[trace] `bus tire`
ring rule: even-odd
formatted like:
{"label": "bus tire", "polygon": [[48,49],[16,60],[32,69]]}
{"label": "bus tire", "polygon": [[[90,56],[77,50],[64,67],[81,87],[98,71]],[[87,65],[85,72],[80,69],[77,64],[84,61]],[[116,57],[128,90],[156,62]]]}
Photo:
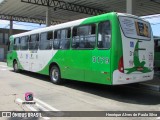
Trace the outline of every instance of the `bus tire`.
{"label": "bus tire", "polygon": [[62,84],[63,82],[63,80],[61,78],[60,70],[58,66],[55,65],[51,67],[50,72],[50,79],[52,83],[57,84]]}
{"label": "bus tire", "polygon": [[16,73],[20,72],[20,69],[18,68],[18,64],[16,60],[13,62],[13,68],[14,72],[18,72]]}

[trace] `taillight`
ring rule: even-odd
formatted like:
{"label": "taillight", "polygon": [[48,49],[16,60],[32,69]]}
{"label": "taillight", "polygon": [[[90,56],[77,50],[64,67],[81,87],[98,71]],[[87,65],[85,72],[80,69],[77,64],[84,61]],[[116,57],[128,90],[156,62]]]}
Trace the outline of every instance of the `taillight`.
{"label": "taillight", "polygon": [[123,73],[124,73],[124,67],[123,60],[123,56],[122,56],[119,61],[118,70]]}

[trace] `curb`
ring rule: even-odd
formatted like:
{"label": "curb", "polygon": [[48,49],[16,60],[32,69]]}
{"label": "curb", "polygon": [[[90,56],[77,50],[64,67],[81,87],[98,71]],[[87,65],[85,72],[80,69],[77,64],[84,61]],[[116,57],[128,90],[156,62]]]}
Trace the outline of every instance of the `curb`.
{"label": "curb", "polygon": [[139,83],[139,88],[142,88],[147,90],[151,90],[155,91],[160,92],[160,86],[158,85],[153,85],[145,83]]}

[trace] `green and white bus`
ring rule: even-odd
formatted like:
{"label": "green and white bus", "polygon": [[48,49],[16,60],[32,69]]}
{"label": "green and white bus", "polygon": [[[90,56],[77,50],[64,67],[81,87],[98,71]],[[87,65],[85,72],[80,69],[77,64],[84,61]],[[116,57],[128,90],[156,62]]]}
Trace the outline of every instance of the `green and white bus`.
{"label": "green and white bus", "polygon": [[155,71],[160,71],[160,38],[156,38],[154,39],[155,45],[155,52],[154,61],[154,65]]}
{"label": "green and white bus", "polygon": [[153,68],[154,58],[154,42],[150,24],[146,21],[136,16],[128,14],[111,12],[104,14],[61,24],[39,29],[15,35],[10,37],[10,44],[9,51],[7,57],[7,62],[8,66],[13,67],[15,72],[17,72],[20,70],[24,70],[38,73],[40,74],[49,75],[52,82],[56,84],[62,83],[64,79],[69,80],[74,80],[95,83],[113,85],[125,84],[151,80],[153,77],[154,72]]}

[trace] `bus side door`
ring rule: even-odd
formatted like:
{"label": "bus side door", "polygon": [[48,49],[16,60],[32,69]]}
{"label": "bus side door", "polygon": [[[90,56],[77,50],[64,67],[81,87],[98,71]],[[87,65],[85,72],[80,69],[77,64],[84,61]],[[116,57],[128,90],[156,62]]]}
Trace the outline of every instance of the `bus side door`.
{"label": "bus side door", "polygon": [[92,54],[92,71],[88,77],[91,77],[87,79],[90,80],[92,82],[104,84],[111,83],[110,74],[110,66],[111,68],[110,64],[111,65],[110,61],[111,63],[110,58],[110,50],[101,50],[97,49],[93,51]]}
{"label": "bus side door", "polygon": [[102,22],[98,24],[97,31],[97,47],[94,51],[93,49],[92,56],[92,74],[90,75],[91,77],[90,79],[92,82],[106,84],[111,84],[111,78],[110,74],[112,73],[110,73],[111,63],[110,59],[111,53],[111,48],[110,50],[111,44],[111,26],[110,21],[107,20],[107,21]]}

